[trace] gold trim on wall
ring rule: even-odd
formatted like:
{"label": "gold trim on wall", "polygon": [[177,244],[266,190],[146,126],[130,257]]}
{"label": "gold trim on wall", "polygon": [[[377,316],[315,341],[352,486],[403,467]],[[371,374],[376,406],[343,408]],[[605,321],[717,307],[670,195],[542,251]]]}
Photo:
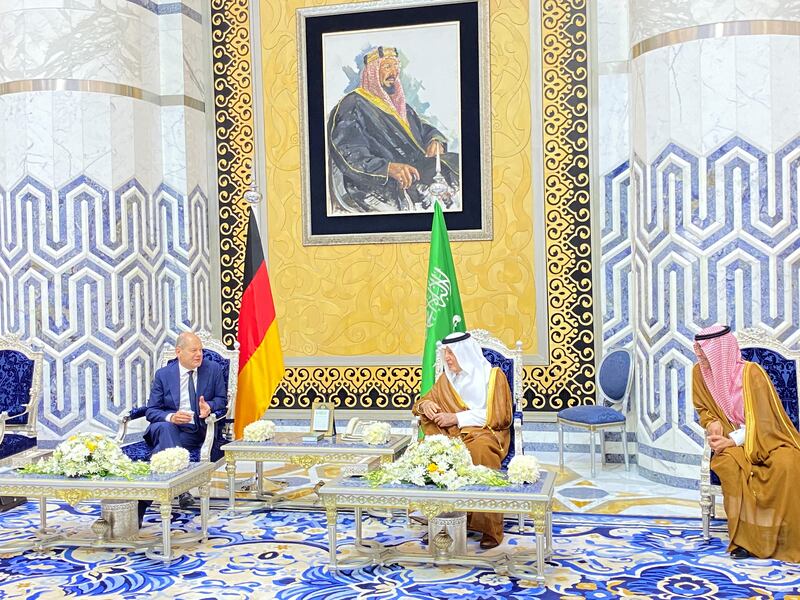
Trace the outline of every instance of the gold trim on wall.
{"label": "gold trim on wall", "polygon": [[96,93],[128,97],[145,101],[160,106],[186,106],[204,113],[206,104],[202,101],[187,95],[161,95],[133,86],[112,82],[92,80],[68,79],[54,78],[52,79],[31,79],[11,81],[0,83],[0,96],[17,93],[49,91],[70,91]]}
{"label": "gold trim on wall", "polygon": [[535,410],[559,410],[567,405],[593,403],[595,398],[595,368],[590,206],[588,78],[588,8],[586,0],[542,0],[541,5],[542,116],[544,190],[549,356],[549,365],[524,368],[523,392],[528,408]]}
{"label": "gold trim on wall", "polygon": [[632,55],[634,59],[644,54],[667,46],[686,43],[699,40],[748,35],[800,35],[800,22],[794,21],[770,20],[742,20],[736,21],[709,23],[683,28],[661,33],[641,41],[634,45],[632,49]]}
{"label": "gold trim on wall", "polygon": [[238,315],[241,300],[244,258],[245,254],[248,206],[243,197],[251,178],[255,144],[253,122],[252,72],[249,24],[249,0],[211,0],[211,11],[215,136],[217,164],[218,209],[219,215],[222,340],[228,347],[232,347],[236,339]]}
{"label": "gold trim on wall", "polygon": [[[549,364],[524,368],[523,393],[528,410],[553,411],[570,404],[594,402],[594,347],[589,186],[587,0],[542,0],[541,5],[541,51],[529,53],[528,4],[491,0],[490,11],[492,58],[492,121],[496,231],[510,243],[527,234],[528,238],[521,247],[492,246],[492,242],[460,242],[452,245],[466,267],[461,289],[469,326],[483,326],[502,339],[521,337],[528,347],[535,342],[529,331],[513,331],[507,316],[533,318],[536,299],[547,298],[547,336],[549,341]],[[390,297],[363,290],[367,297],[345,295],[380,252],[389,252],[391,260],[414,274],[428,253],[425,245],[311,248],[314,281],[304,279],[307,266],[291,262],[301,231],[297,205],[299,192],[298,115],[295,69],[289,62],[295,46],[286,23],[294,24],[294,10],[307,3],[287,6],[283,1],[262,3],[264,22],[277,29],[264,32],[264,70],[272,75],[264,84],[266,98],[281,98],[282,106],[266,105],[267,157],[267,201],[271,201],[269,225],[270,271],[280,322],[305,323],[317,332],[284,334],[282,342],[303,355],[326,355],[318,350],[319,338],[348,340],[347,335],[371,331],[345,319],[328,328],[323,311],[334,300],[387,312],[383,302],[422,295],[423,277],[409,279]],[[223,330],[228,345],[235,339],[241,285],[246,209],[241,198],[247,186],[254,147],[247,0],[212,1],[220,220]],[[331,399],[344,408],[409,408],[419,387],[419,368],[406,366],[362,367],[290,367],[271,404],[277,408],[307,407],[315,399]],[[527,58],[542,61],[542,110],[544,193],[544,215],[531,215],[529,82]],[[407,321],[422,318],[423,302],[415,309],[408,308],[393,327],[386,326],[378,338],[368,335],[350,351],[357,354],[408,354],[417,348]],[[504,317],[493,326],[486,285],[494,281],[474,271],[478,266],[497,264],[498,259],[509,270],[499,276],[510,291],[514,286],[509,276],[529,276],[531,293],[514,293]],[[518,257],[531,256],[531,219],[545,219],[546,282],[538,281],[533,289],[533,265]],[[325,274],[347,260],[361,268],[338,288]],[[509,93],[496,98],[498,88]]]}

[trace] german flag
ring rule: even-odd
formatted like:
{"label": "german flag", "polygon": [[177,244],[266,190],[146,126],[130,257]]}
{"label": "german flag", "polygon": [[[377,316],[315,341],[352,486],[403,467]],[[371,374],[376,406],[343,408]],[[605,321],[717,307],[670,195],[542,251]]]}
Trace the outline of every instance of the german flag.
{"label": "german flag", "polygon": [[244,271],[243,292],[240,306],[238,327],[239,357],[238,385],[234,425],[236,439],[241,439],[244,427],[260,418],[267,409],[275,391],[284,374],[284,367],[271,288],[262,248],[258,227],[251,207],[249,215]]}

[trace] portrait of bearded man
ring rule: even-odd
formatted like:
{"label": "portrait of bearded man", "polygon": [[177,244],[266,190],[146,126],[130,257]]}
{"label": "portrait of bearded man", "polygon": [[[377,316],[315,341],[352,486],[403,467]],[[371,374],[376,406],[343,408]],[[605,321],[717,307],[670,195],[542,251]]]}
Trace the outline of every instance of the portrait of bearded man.
{"label": "portrait of bearded man", "polygon": [[[428,191],[437,170],[437,154],[440,172],[452,190],[459,189],[459,154],[448,151],[448,141],[443,133],[424,118],[407,102],[401,78],[401,57],[396,47],[377,46],[364,54],[359,87],[348,93],[339,101],[330,113],[327,124],[328,166],[328,215],[426,211],[431,209],[432,199]],[[445,197],[446,209],[453,200]]]}

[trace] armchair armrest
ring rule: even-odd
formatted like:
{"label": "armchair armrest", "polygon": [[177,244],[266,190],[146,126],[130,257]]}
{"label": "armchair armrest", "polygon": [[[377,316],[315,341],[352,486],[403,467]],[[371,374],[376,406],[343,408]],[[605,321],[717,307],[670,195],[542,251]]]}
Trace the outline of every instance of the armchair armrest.
{"label": "armchair armrest", "polygon": [[517,409],[515,404],[515,409],[513,414],[515,454],[524,455],[523,434],[523,412]]}
{"label": "armchair armrest", "polygon": [[200,460],[203,462],[209,462],[211,452],[216,436],[217,422],[220,420],[215,413],[212,413],[204,420],[207,428],[205,438],[200,450]]}
{"label": "armchair armrest", "polygon": [[411,423],[411,441],[412,443],[418,440],[419,438],[420,424],[420,420],[419,416],[412,414]]}
{"label": "armchair armrest", "polygon": [[118,443],[123,443],[124,439],[127,434],[128,422],[144,417],[146,413],[146,407],[135,407],[122,413],[120,417],[117,433],[115,438]]}
{"label": "armchair armrest", "polygon": [[128,424],[131,419],[130,415],[130,411],[127,411],[121,415],[118,426],[117,433],[114,440],[121,444],[122,444],[127,433]]}
{"label": "armchair armrest", "polygon": [[701,462],[700,482],[701,486],[712,486],[711,477],[711,470],[710,463],[713,453],[708,442],[708,438],[704,438],[704,447]]}
{"label": "armchair armrest", "polygon": [[7,411],[3,411],[0,415],[0,444],[3,441],[5,433],[6,426],[6,422],[9,418],[9,415]]}
{"label": "armchair armrest", "polygon": [[[37,433],[36,415],[38,411],[34,410],[34,402],[29,402],[21,412],[10,415],[6,412],[2,413],[7,416],[4,421],[9,421],[23,416],[28,415],[28,422],[21,425],[16,425],[9,423],[7,425],[10,430],[20,431],[29,436],[35,437]],[[0,440],[2,440],[2,436],[0,436]]]}

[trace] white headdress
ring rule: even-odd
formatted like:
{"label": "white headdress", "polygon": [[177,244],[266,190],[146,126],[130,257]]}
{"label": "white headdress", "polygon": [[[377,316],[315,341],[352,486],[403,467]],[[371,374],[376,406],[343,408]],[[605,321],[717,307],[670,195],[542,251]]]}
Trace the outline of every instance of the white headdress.
{"label": "white headdress", "polygon": [[480,346],[469,333],[451,333],[443,339],[442,343],[453,352],[462,370],[458,375],[452,372],[445,363],[444,371],[451,384],[462,399],[471,410],[484,407],[486,403],[487,392],[492,366],[484,356]]}

